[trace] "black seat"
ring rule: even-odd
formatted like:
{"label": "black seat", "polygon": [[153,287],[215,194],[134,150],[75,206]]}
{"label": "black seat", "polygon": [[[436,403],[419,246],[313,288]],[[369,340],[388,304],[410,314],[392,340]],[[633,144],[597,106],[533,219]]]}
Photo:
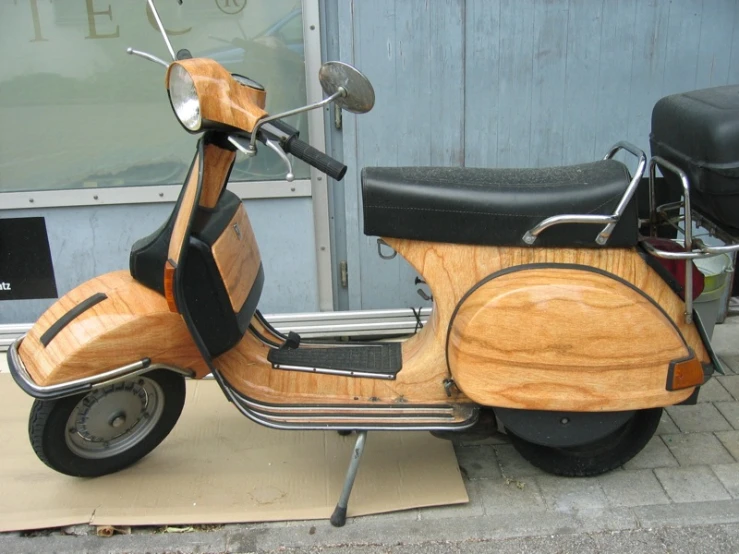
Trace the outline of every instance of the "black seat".
{"label": "black seat", "polygon": [[[525,232],[550,216],[565,214],[612,215],[627,188],[631,177],[625,165],[615,160],[605,160],[592,163],[570,166],[534,169],[488,169],[433,167],[366,167],[362,173],[365,234],[427,241],[482,245],[525,246],[522,238]],[[595,238],[604,226],[589,224],[561,224],[547,229],[537,239],[535,246],[569,247],[576,246],[596,247]],[[637,244],[638,218],[634,194],[606,246],[613,247],[633,246]]]}

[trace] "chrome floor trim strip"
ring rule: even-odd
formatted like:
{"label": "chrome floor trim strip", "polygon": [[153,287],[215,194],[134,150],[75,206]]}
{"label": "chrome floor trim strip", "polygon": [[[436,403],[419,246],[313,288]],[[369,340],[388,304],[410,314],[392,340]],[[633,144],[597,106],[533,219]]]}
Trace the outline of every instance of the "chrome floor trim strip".
{"label": "chrome floor trim strip", "polygon": [[388,380],[393,380],[396,378],[396,374],[389,374],[368,372],[349,370],[318,368],[303,366],[272,364],[273,369],[277,369],[289,371],[295,371],[309,373],[344,376],[350,377],[379,379]]}

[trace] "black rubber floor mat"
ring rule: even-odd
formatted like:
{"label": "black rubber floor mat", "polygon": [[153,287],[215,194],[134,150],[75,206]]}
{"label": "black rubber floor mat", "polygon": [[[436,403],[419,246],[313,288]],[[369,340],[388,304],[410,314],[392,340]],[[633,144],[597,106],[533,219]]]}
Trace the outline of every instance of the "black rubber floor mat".
{"label": "black rubber floor mat", "polygon": [[272,349],[268,355],[268,360],[275,366],[294,366],[302,368],[325,369],[331,370],[389,374],[396,374],[402,367],[402,358],[401,343],[388,343],[386,344],[359,346],[343,346],[324,348]]}

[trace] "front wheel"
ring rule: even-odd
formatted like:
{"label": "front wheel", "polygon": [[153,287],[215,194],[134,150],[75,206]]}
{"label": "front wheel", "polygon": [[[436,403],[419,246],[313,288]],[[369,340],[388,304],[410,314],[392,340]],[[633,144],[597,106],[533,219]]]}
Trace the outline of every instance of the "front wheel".
{"label": "front wheel", "polygon": [[157,370],[83,394],[49,401],[35,400],[29,418],[29,436],[33,449],[41,461],[58,472],[77,477],[95,477],[116,472],[138,461],[154,449],[170,432],[180,416],[185,400],[185,383],[182,375],[166,370]]}
{"label": "front wheel", "polygon": [[522,439],[509,431],[509,436],[514,447],[527,461],[549,473],[557,475],[576,477],[593,476],[605,473],[623,465],[643,449],[657,430],[662,413],[662,408],[638,410],[633,416],[620,427],[611,433],[592,442],[577,446],[563,447],[544,446]]}

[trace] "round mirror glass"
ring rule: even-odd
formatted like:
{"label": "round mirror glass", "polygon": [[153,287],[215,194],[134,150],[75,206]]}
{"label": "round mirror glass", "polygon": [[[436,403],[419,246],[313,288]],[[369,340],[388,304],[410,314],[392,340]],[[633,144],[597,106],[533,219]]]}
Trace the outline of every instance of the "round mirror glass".
{"label": "round mirror glass", "polygon": [[324,92],[329,96],[334,94],[342,87],[346,95],[339,97],[335,100],[336,104],[343,109],[355,113],[364,113],[370,111],[374,105],[375,97],[373,88],[370,82],[362,73],[352,66],[342,62],[332,61],[322,65],[319,71],[319,79]]}

